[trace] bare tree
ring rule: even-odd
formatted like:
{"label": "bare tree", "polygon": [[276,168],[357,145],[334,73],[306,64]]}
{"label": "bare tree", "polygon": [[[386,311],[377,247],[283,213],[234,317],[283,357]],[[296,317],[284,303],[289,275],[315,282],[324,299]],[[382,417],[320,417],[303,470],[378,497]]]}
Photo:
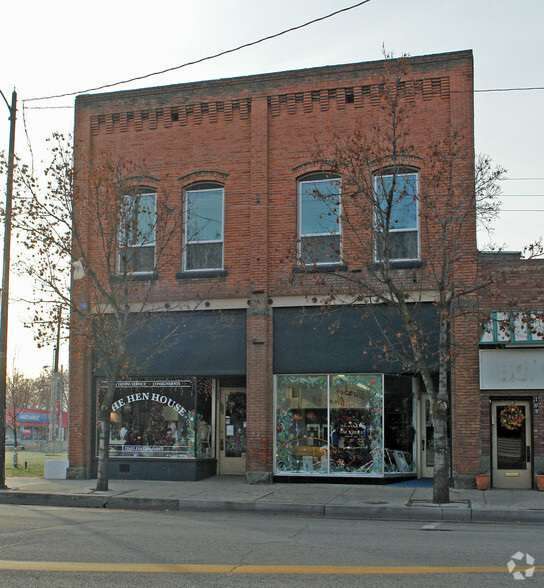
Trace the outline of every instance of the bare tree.
{"label": "bare tree", "polygon": [[[316,166],[329,172],[339,189],[323,191],[317,186],[313,196],[323,204],[321,216],[325,233],[332,235],[338,232],[331,224],[331,217],[342,225],[343,245],[325,235],[320,243],[301,244],[300,254],[307,265],[312,260],[322,263],[329,254],[351,270],[336,273],[336,279],[344,282],[340,289],[351,294],[346,298],[333,291],[325,302],[336,305],[366,302],[368,310],[390,307],[400,316],[404,333],[383,333],[383,353],[402,357],[406,370],[419,375],[430,399],[434,430],[434,503],[449,502],[449,457],[448,422],[450,411],[449,374],[457,352],[464,343],[461,333],[455,330],[456,321],[464,315],[475,311],[475,298],[478,291],[476,233],[477,211],[484,222],[497,213],[497,182],[504,170],[493,167],[488,157],[479,158],[475,174],[473,146],[461,129],[449,128],[445,134],[431,133],[415,147],[413,133],[414,101],[404,82],[409,72],[403,59],[390,62],[380,83],[380,110],[372,127],[355,127],[331,132],[331,136],[321,140],[313,155]],[[421,313],[422,305],[433,305],[436,312],[436,332],[433,340]]]}
{"label": "bare tree", "polygon": [[[41,410],[50,410],[51,382],[52,379],[51,374],[51,370],[48,368],[44,368],[38,377],[31,379],[32,391],[29,408]],[[65,401],[63,404],[63,410],[67,409]]]}
{"label": "bare tree", "polygon": [[[59,303],[70,310],[70,336],[72,349],[84,354],[92,354],[107,383],[98,400],[99,450],[97,490],[108,490],[110,419],[116,383],[134,369],[135,354],[127,343],[141,336],[151,322],[154,309],[154,287],[156,273],[179,257],[179,240],[172,241],[180,236],[182,216],[180,205],[159,189],[157,180],[147,173],[144,165],[115,161],[105,152],[91,160],[82,155],[78,167],[78,179],[75,183],[71,142],[59,134],[53,137],[52,161],[46,170],[47,184],[42,190],[39,181],[22,165],[16,181],[18,189],[17,228],[27,251],[33,255],[20,258],[19,266],[35,280],[38,292],[35,301],[40,303],[36,311],[37,338],[46,341],[57,327],[56,313]],[[178,321],[158,342],[155,338],[143,354],[148,358],[173,342],[181,327]]]}
{"label": "bare tree", "polygon": [[7,386],[6,402],[7,406],[7,421],[13,431],[14,437],[14,451],[13,462],[14,468],[18,468],[18,422],[20,413],[31,405],[32,391],[32,383],[30,379],[24,377],[22,373],[14,369],[12,375],[8,377]]}

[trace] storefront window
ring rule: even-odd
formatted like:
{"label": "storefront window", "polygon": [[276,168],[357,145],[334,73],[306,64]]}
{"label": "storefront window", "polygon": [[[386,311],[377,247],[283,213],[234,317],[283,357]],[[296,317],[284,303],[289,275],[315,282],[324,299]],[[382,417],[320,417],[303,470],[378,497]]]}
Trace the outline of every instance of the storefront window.
{"label": "storefront window", "polygon": [[277,471],[295,473],[378,474],[383,472],[382,411],[382,375],[357,375],[305,376],[276,376]]}
{"label": "storefront window", "polygon": [[327,473],[329,453],[328,449],[329,425],[328,417],[327,378],[323,376],[278,376],[277,381],[277,472],[301,472],[310,473],[314,472]]}
{"label": "storefront window", "polygon": [[[179,380],[147,380],[118,382],[111,413],[110,457],[153,457],[180,458],[209,457],[213,456],[211,436],[211,414],[213,382],[210,378],[188,378]],[[104,387],[99,387],[99,397]]]}
{"label": "storefront window", "polygon": [[413,378],[409,376],[385,376],[384,417],[385,421],[384,432],[384,472],[399,472],[408,473],[416,471],[416,465],[413,456],[415,430],[413,424],[415,420],[413,409],[413,397],[412,388]]}
{"label": "storefront window", "polygon": [[383,464],[382,439],[382,375],[330,375],[330,417],[332,430],[331,437],[331,472],[370,474],[382,473]]}

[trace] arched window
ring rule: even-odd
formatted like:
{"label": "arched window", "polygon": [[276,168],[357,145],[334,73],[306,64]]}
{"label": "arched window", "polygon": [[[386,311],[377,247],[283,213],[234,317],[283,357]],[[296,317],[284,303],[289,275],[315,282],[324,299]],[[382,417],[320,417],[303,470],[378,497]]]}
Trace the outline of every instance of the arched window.
{"label": "arched window", "polygon": [[138,274],[154,272],[155,266],[156,228],[157,195],[154,190],[141,187],[124,196],[119,218],[119,272],[123,274],[130,273]]}
{"label": "arched window", "polygon": [[200,182],[191,186],[185,190],[184,201],[185,225],[185,271],[218,270],[223,269],[224,217],[224,188],[221,184],[214,182]]}
{"label": "arched window", "polygon": [[375,200],[376,254],[376,261],[387,259],[391,261],[405,261],[418,260],[420,255],[419,250],[419,173],[415,168],[401,167],[383,169],[374,176]]}
{"label": "arched window", "polygon": [[341,179],[336,175],[324,173],[314,173],[305,176],[298,181],[298,218],[299,258],[301,263],[307,265],[314,264],[321,265],[341,262]]}

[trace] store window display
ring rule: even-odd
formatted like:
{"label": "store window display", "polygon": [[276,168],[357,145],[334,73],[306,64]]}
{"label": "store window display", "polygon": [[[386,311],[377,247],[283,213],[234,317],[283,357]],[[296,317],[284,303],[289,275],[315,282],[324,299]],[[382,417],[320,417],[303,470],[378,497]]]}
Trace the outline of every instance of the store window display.
{"label": "store window display", "polygon": [[333,374],[327,375],[286,375],[276,376],[276,474],[320,474],[370,476],[416,472],[413,456],[414,432],[413,397],[413,378],[409,376],[385,376],[381,374]]}
{"label": "store window display", "polygon": [[383,472],[383,443],[382,420],[383,378],[380,374],[341,375],[323,376],[276,376],[276,414],[277,434],[276,469],[278,473],[333,474],[379,474]]}
{"label": "store window display", "polygon": [[[111,412],[110,457],[155,457],[178,458],[213,457],[213,445],[211,441],[211,429],[213,382],[210,378],[186,378],[175,380],[135,380],[118,382]],[[99,387],[99,397],[103,388]]]}

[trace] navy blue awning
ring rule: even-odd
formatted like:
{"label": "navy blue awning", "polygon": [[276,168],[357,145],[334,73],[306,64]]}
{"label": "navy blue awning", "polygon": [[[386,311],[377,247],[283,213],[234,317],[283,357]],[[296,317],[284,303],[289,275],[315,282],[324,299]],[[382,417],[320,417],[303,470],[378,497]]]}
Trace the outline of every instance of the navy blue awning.
{"label": "navy blue awning", "polygon": [[[155,314],[147,320],[128,342],[127,348],[132,359],[131,374],[138,374],[148,376],[182,376],[196,375],[205,376],[242,375],[246,374],[246,311],[230,310],[228,311],[203,311]],[[96,375],[103,375],[99,368]]]}
{"label": "navy blue awning", "polygon": [[[361,373],[375,372],[388,373],[412,373],[416,372],[411,360],[409,343],[400,316],[394,308],[384,306],[361,306],[348,306],[278,308],[274,309],[274,356],[273,369],[275,374],[300,373],[336,373],[340,372]],[[425,343],[425,357],[432,371],[437,371],[438,351],[438,311],[432,303],[414,305],[413,312]]]}

